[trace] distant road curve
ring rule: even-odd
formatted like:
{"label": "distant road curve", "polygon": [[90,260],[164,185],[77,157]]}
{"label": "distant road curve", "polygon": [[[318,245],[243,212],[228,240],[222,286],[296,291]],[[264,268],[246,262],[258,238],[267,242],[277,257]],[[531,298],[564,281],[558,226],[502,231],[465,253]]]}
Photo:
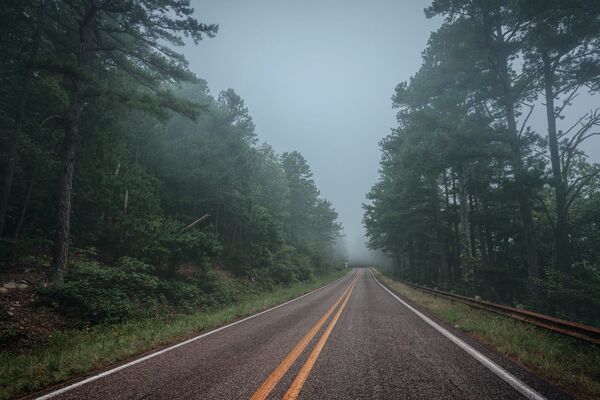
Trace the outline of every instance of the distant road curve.
{"label": "distant road curve", "polygon": [[42,395],[37,399],[287,399],[540,399],[566,399],[570,397],[458,331],[444,326],[387,290],[365,269],[357,269],[334,283],[277,307],[203,334],[189,340],[76,383]]}

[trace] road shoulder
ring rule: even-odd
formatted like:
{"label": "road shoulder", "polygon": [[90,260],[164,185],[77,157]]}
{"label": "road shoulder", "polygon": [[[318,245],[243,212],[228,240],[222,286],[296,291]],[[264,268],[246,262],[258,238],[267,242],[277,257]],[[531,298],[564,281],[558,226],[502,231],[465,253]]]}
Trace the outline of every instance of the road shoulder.
{"label": "road shoulder", "polygon": [[[597,398],[594,376],[598,368],[593,361],[600,358],[598,346],[581,343],[576,340],[539,329],[486,311],[473,309],[465,305],[417,291],[376,271],[375,273],[382,284],[407,303],[440,325],[548,399],[577,398],[588,399]],[[549,342],[558,346],[552,352],[542,351],[536,346],[547,346]],[[580,375],[567,374],[550,366],[556,365],[569,371],[576,370]],[[532,357],[538,359],[539,365],[545,366],[545,369],[537,367],[535,363],[528,362]],[[518,357],[525,354],[528,358]],[[578,369],[587,365],[587,369]]]}

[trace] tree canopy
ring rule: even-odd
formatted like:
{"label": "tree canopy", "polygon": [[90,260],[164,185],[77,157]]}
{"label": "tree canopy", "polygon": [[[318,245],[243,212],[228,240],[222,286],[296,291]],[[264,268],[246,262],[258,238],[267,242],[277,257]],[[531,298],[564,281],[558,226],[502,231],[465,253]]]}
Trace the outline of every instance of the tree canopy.
{"label": "tree canopy", "polygon": [[[379,180],[368,194],[364,217],[371,248],[385,251],[395,259],[395,273],[406,279],[510,304],[524,304],[535,309],[568,318],[597,323],[600,287],[598,253],[595,243],[596,215],[600,166],[588,160],[580,145],[588,138],[597,134],[599,109],[574,117],[578,123],[558,129],[573,99],[580,91],[597,92],[600,8],[592,1],[514,2],[467,0],[435,0],[426,11],[427,16],[443,16],[444,24],[430,37],[420,70],[407,82],[399,83],[392,101],[397,110],[398,127],[381,142],[382,159]],[[547,129],[544,133],[533,131],[528,124],[532,109],[540,104],[547,109]]]}
{"label": "tree canopy", "polygon": [[189,37],[194,43],[217,34],[218,26],[198,21],[188,0],[146,0],[130,2],[87,0],[61,1],[32,0],[2,2],[2,72],[0,141],[5,152],[1,215],[4,243],[3,260],[9,267],[34,250],[51,257],[51,269],[44,260],[45,272],[57,284],[68,278],[72,264],[79,262],[81,252],[92,252],[98,260],[110,264],[126,256],[155,267],[157,276],[171,280],[191,265],[198,275],[217,268],[268,285],[275,283],[290,284],[329,271],[335,260],[334,244],[342,231],[332,204],[320,196],[306,161],[297,151],[279,155],[267,144],[260,144],[250,112],[233,88],[212,96],[205,82],[190,71],[186,59],[175,50]]}

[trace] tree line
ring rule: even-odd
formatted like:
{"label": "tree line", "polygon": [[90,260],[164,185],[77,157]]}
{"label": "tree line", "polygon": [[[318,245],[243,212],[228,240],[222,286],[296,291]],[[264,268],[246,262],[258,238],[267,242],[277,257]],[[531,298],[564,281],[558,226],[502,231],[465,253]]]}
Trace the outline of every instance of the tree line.
{"label": "tree line", "polygon": [[332,204],[321,197],[307,162],[299,152],[276,153],[268,144],[259,144],[254,124],[242,98],[231,89],[221,92],[215,99],[209,91],[206,82],[190,73],[186,59],[174,49],[189,40],[195,43],[215,35],[219,26],[198,22],[188,1],[176,0],[6,0],[0,6],[0,80],[0,138],[5,159],[2,171],[2,196],[0,200],[0,231],[3,237],[2,258],[6,267],[39,252],[46,272],[56,284],[67,279],[74,254],[94,254],[101,262],[110,264],[123,257],[132,257],[152,265],[156,274],[169,279],[188,264],[201,272],[216,266],[254,280],[288,284],[329,270],[334,262],[333,244],[342,231]]}
{"label": "tree line", "polygon": [[[395,272],[405,279],[513,305],[519,304],[563,317],[600,324],[600,165],[589,160],[583,149],[587,140],[600,133],[600,107],[580,112],[572,105],[577,96],[594,95],[600,90],[600,7],[597,2],[584,0],[520,1],[434,0],[425,15],[444,19],[440,28],[430,36],[421,68],[409,81],[398,84],[392,100],[397,112],[398,125],[380,144],[382,153],[380,177],[366,198],[364,219],[371,248],[385,250],[395,260]],[[546,126],[538,132],[530,127],[530,116],[539,106],[545,110]]]}

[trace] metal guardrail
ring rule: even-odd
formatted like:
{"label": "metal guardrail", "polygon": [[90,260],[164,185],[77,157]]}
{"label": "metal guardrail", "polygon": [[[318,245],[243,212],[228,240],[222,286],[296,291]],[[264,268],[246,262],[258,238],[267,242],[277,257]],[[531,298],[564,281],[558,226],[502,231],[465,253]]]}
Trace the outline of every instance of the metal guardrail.
{"label": "metal guardrail", "polygon": [[595,327],[550,316],[518,308],[502,305],[439,290],[425,287],[408,282],[399,280],[399,282],[416,289],[441,297],[453,300],[470,306],[499,314],[552,331],[573,337],[593,344],[600,345],[600,328]]}

